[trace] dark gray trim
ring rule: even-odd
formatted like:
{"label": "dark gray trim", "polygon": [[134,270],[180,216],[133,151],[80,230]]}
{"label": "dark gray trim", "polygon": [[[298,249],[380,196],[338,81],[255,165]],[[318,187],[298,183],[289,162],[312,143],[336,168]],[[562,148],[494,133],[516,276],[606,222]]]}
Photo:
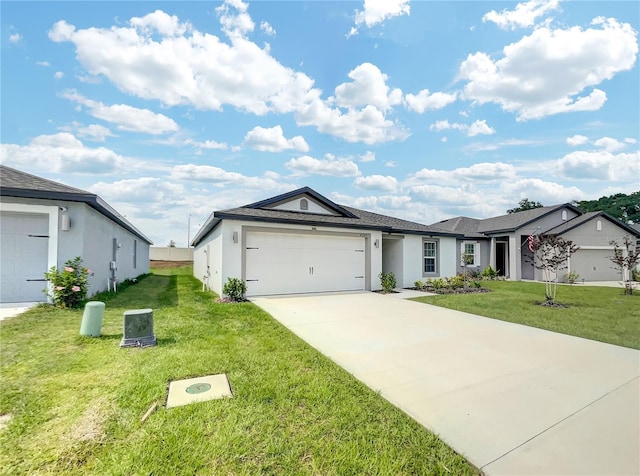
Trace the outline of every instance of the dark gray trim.
{"label": "dark gray trim", "polygon": [[49,200],[55,200],[84,203],[140,238],[150,244],[154,243],[130,223],[122,217],[110,206],[102,199],[98,195],[89,193],[79,193],[35,190],[21,189],[4,186],[0,188],[0,196]]}
{"label": "dark gray trim", "polygon": [[293,198],[297,196],[306,194],[312,197],[316,200],[334,211],[339,215],[351,218],[358,218],[358,217],[315,191],[307,186],[296,190],[244,206],[243,208],[262,208]]}

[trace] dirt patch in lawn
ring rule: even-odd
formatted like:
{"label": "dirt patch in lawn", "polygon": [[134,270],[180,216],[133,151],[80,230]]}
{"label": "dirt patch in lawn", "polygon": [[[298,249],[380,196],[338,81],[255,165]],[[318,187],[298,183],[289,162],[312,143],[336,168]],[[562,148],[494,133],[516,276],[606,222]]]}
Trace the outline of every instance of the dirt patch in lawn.
{"label": "dirt patch in lawn", "polygon": [[170,261],[150,260],[150,268],[174,268],[187,267],[192,266],[193,262],[189,261]]}

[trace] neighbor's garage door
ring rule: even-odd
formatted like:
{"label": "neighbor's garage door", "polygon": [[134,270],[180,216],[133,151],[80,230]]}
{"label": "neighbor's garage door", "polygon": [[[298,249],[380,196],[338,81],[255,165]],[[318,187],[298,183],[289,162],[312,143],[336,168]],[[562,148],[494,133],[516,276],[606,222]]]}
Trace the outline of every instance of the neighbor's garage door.
{"label": "neighbor's garage door", "polygon": [[246,242],[246,278],[248,295],[260,295],[360,290],[365,290],[365,239],[361,237],[350,237],[330,235],[313,235],[280,233],[248,232]]}
{"label": "neighbor's garage door", "polygon": [[579,280],[592,281],[613,281],[621,279],[620,271],[615,269],[614,264],[610,261],[609,257],[613,255],[613,250],[601,250],[579,249],[571,258],[571,271],[575,272],[579,274]]}
{"label": "neighbor's garage door", "polygon": [[2,212],[0,216],[0,253],[1,265],[0,302],[39,302],[47,300],[43,290],[46,286],[44,275],[47,270],[48,256],[48,215]]}

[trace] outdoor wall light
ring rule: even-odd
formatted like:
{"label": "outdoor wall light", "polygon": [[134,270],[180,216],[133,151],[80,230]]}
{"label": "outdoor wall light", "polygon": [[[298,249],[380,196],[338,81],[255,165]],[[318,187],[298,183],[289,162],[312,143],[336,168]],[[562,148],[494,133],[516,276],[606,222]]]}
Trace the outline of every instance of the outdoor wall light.
{"label": "outdoor wall light", "polygon": [[379,248],[379,239],[376,239],[374,242],[374,244],[375,248]]}
{"label": "outdoor wall light", "polygon": [[238,243],[238,232],[236,231],[234,231],[232,236],[233,238],[233,243]]}
{"label": "outdoor wall light", "polygon": [[61,214],[60,215],[60,230],[63,231],[69,231],[70,227],[70,218],[68,213],[68,209],[65,207],[60,207]]}

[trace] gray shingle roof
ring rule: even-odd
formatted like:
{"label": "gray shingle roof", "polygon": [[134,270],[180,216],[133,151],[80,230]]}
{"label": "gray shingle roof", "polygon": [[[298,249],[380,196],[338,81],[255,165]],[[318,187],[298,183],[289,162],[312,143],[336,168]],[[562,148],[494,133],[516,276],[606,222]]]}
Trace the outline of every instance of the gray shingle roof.
{"label": "gray shingle roof", "polygon": [[[342,205],[337,206],[348,213],[341,216],[318,214],[267,208],[256,208],[254,203],[246,206],[214,212],[208,219],[193,239],[192,244],[196,245],[223,219],[232,219],[276,223],[303,224],[315,226],[323,226],[353,228],[378,230],[390,233],[401,233],[461,237],[461,234],[441,229],[435,226],[430,226],[358,209]],[[306,187],[283,195],[291,198],[296,196],[299,191],[301,195],[310,190]],[[270,203],[279,197],[256,203]]]}
{"label": "gray shingle roof", "polygon": [[562,205],[549,206],[532,209],[482,220],[479,225],[478,231],[484,234],[507,231],[514,231],[556,210],[564,207],[568,207],[581,214],[579,209],[569,204],[560,204]]}
{"label": "gray shingle roof", "polygon": [[0,196],[28,198],[77,202],[82,202],[93,208],[106,217],[115,222],[151,245],[151,240],[147,237],[99,196],[89,192],[17,170],[0,164]]}
{"label": "gray shingle roof", "polygon": [[460,216],[433,224],[431,225],[449,231],[462,234],[466,237],[471,238],[487,238],[487,236],[479,232],[478,229],[481,220],[467,217]]}

